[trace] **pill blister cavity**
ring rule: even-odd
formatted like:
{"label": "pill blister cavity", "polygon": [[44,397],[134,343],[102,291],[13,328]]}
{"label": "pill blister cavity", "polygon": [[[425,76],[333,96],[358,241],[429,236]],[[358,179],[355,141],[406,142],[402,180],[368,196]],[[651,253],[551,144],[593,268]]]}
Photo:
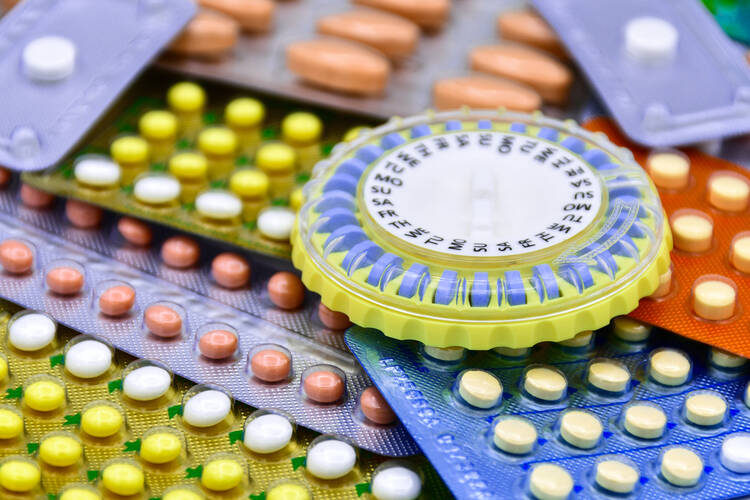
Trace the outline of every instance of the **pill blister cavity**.
{"label": "pill blister cavity", "polygon": [[691,293],[693,310],[697,316],[705,320],[715,321],[726,320],[732,317],[735,311],[737,299],[737,288],[735,283],[731,280],[725,277],[718,275],[704,275],[695,280]]}
{"label": "pill blister cavity", "polygon": [[665,349],[656,349],[649,357],[648,373],[651,379],[664,386],[673,387],[682,385],[689,379],[692,369],[692,365],[690,359],[681,351],[674,349]]}
{"label": "pill blister cavity", "polygon": [[341,438],[335,436],[323,435],[318,437],[311,442],[307,452],[306,461],[306,468],[309,473],[320,479],[329,480],[341,478],[351,472],[355,465],[357,460],[357,456],[356,449],[350,444]]}

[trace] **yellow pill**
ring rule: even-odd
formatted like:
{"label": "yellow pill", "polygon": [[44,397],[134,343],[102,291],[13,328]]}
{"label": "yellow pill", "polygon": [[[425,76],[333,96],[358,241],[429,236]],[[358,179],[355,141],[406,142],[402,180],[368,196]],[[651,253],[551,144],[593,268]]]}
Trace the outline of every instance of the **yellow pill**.
{"label": "yellow pill", "polygon": [[237,149],[237,139],[235,134],[231,129],[224,127],[211,127],[202,131],[198,137],[198,146],[200,150],[206,154],[217,155],[228,155],[233,154]]}
{"label": "yellow pill", "polygon": [[203,154],[191,152],[185,152],[176,154],[170,158],[168,165],[169,172],[180,180],[200,180],[205,178],[208,170],[208,162]]}
{"label": "yellow pill", "polygon": [[671,218],[671,224],[675,247],[686,252],[703,252],[711,248],[713,233],[713,222],[707,217],[691,212],[684,212]]}
{"label": "yellow pill", "polygon": [[52,436],[42,441],[39,448],[39,456],[41,460],[50,465],[57,467],[67,467],[73,465],[81,458],[82,452],[82,447],[73,437],[59,435],[57,436]]}
{"label": "yellow pill", "polygon": [[290,204],[290,208],[293,210],[298,211],[304,203],[304,197],[302,188],[297,188],[290,194],[290,198],[289,200]]}
{"label": "yellow pill", "polygon": [[230,178],[229,185],[231,191],[241,197],[253,198],[266,196],[268,192],[270,183],[267,175],[263,171],[246,169],[237,172]]}
{"label": "yellow pill", "polygon": [[23,419],[16,413],[8,409],[0,409],[0,439],[11,439],[20,435],[23,430]]}
{"label": "yellow pill", "polygon": [[101,496],[97,493],[89,489],[75,487],[65,490],[59,498],[59,500],[100,500]]}
{"label": "yellow pill", "polygon": [[310,500],[311,498],[309,491],[301,485],[293,484],[280,484],[270,489],[267,494],[266,500]]}
{"label": "yellow pill", "polygon": [[110,150],[110,154],[113,160],[119,164],[123,164],[147,162],[149,154],[149,148],[148,144],[143,138],[135,136],[126,136],[116,139],[111,145]]}
{"label": "yellow pill", "polygon": [[665,152],[652,153],[648,158],[646,162],[648,172],[654,182],[658,187],[670,189],[682,189],[687,185],[689,180],[690,162],[688,157],[677,151],[663,151]]}
{"label": "yellow pill", "polygon": [[123,424],[123,418],[121,413],[114,407],[107,405],[100,405],[84,410],[81,417],[81,429],[90,436],[101,438],[112,436],[120,430]]}
{"label": "yellow pill", "polygon": [[211,461],[204,467],[201,478],[201,484],[208,489],[215,491],[227,491],[239,485],[242,480],[243,472],[241,465],[237,461],[230,459],[217,459]]}
{"label": "yellow pill", "polygon": [[36,464],[22,460],[11,460],[0,465],[0,486],[8,490],[15,492],[29,492],[37,486],[40,480],[40,471]]}
{"label": "yellow pill", "polygon": [[139,120],[139,131],[146,139],[155,139],[159,140],[168,139],[175,136],[177,131],[177,118],[171,112],[160,110],[146,112]]}
{"label": "yellow pill", "polygon": [[0,382],[2,382],[6,380],[8,376],[8,365],[6,359],[2,357],[0,357]]}
{"label": "yellow pill", "polygon": [[322,133],[323,126],[321,121],[318,117],[311,113],[305,112],[296,112],[288,115],[284,118],[281,125],[282,137],[287,141],[301,145],[313,143],[319,139]]}
{"label": "yellow pill", "polygon": [[293,148],[283,143],[273,143],[262,146],[258,151],[256,157],[256,165],[263,170],[267,172],[285,172],[293,169],[296,162],[296,154]]}
{"label": "yellow pill", "polygon": [[164,464],[172,461],[179,457],[182,449],[182,443],[178,436],[169,432],[158,432],[148,436],[142,440],[140,451],[140,456],[148,462],[156,464]]}
{"label": "yellow pill", "polygon": [[116,494],[125,496],[134,495],[142,491],[144,487],[144,476],[142,471],[137,466],[127,463],[120,462],[109,465],[102,471],[102,482],[105,488]]}
{"label": "yellow pill", "polygon": [[230,102],[225,109],[225,121],[230,127],[245,128],[253,127],[259,125],[263,120],[265,116],[265,109],[262,103],[256,99],[248,98],[238,98]]}
{"label": "yellow pill", "polygon": [[32,409],[38,411],[52,411],[62,407],[65,401],[65,391],[61,385],[50,380],[43,380],[32,383],[28,386],[24,392],[24,402]]}
{"label": "yellow pill", "polygon": [[204,497],[192,490],[183,488],[179,488],[168,492],[162,497],[162,500],[204,500]]}
{"label": "yellow pill", "polygon": [[368,127],[361,126],[357,126],[348,130],[345,134],[343,138],[343,142],[348,142],[352,141],[360,136],[364,132],[371,129]]}
{"label": "yellow pill", "polygon": [[167,101],[170,108],[178,111],[187,112],[200,110],[205,105],[205,91],[198,85],[191,82],[181,82],[172,86],[167,93]]}

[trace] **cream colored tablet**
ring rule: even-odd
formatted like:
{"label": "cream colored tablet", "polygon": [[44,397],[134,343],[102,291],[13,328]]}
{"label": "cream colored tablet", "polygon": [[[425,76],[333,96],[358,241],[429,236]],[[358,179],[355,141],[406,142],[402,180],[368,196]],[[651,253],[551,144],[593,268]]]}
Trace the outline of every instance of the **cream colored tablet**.
{"label": "cream colored tablet", "polygon": [[677,386],[686,382],[689,376],[691,367],[690,361],[685,355],[678,351],[670,349],[663,349],[652,354],[649,361],[649,375],[657,382],[667,386]]}
{"label": "cream colored tablet", "polygon": [[681,153],[675,151],[653,152],[648,158],[646,162],[647,170],[655,185],[661,188],[672,189],[681,189],[687,186],[689,180],[690,164],[688,157]]}
{"label": "cream colored tablet", "polygon": [[651,331],[651,326],[626,316],[620,316],[613,319],[612,324],[613,333],[622,340],[629,342],[642,342],[649,338]]}
{"label": "cream colored tablet", "polygon": [[663,435],[666,425],[667,420],[664,411],[660,408],[655,406],[644,404],[635,404],[628,407],[625,412],[624,419],[624,426],[627,432],[637,437],[644,439],[657,439]]}
{"label": "cream colored tablet", "polygon": [[431,357],[443,361],[456,361],[460,359],[464,356],[465,348],[456,346],[444,348],[440,348],[428,346],[424,346],[424,353]]}
{"label": "cream colored tablet", "polygon": [[562,346],[574,348],[578,348],[588,346],[591,342],[593,335],[593,331],[583,331],[578,334],[574,337],[570,339],[563,341],[557,343]]}
{"label": "cream colored tablet", "polygon": [[672,217],[671,224],[675,247],[686,252],[703,252],[708,250],[711,246],[713,231],[713,222],[708,218],[693,212],[684,212]]}
{"label": "cream colored tablet", "polygon": [[750,407],[750,383],[748,383],[748,384],[746,387],[744,397],[744,401],[746,406]]}
{"label": "cream colored tablet", "polygon": [[615,459],[601,461],[597,464],[595,474],[595,481],[601,488],[615,493],[626,494],[632,492],[639,479],[639,473],[637,469],[630,465]]}
{"label": "cream colored tablet", "polygon": [[738,270],[745,273],[750,273],[750,233],[746,233],[741,236],[737,237],[733,240],[730,255],[730,259],[733,266]]}
{"label": "cream colored tablet", "polygon": [[671,267],[667,271],[659,276],[659,282],[657,288],[650,296],[652,298],[660,298],[665,296],[669,293],[671,289],[672,275],[672,271]]}
{"label": "cream colored tablet", "polygon": [[530,421],[520,417],[509,417],[497,422],[494,429],[494,444],[500,449],[508,453],[521,455],[531,452],[538,437],[536,429]]}
{"label": "cream colored tablet", "polygon": [[502,395],[503,389],[502,385],[498,379],[486,371],[480,370],[468,370],[461,375],[460,381],[458,387],[459,394],[464,401],[473,406],[484,409],[494,407]]}
{"label": "cream colored tablet", "polygon": [[702,459],[694,452],[687,448],[679,447],[675,447],[666,451],[662,457],[660,467],[662,476],[670,483],[677,486],[687,487],[695,485],[700,479],[704,465]]}
{"label": "cream colored tablet", "polygon": [[501,356],[515,358],[519,358],[528,356],[531,352],[531,348],[515,348],[501,347],[497,347],[492,349],[495,353]]}
{"label": "cream colored tablet", "polygon": [[560,434],[564,441],[577,448],[588,449],[595,447],[601,438],[603,430],[602,424],[596,416],[588,411],[578,410],[572,410],[565,413],[561,419],[560,424]]}
{"label": "cream colored tablet", "polygon": [[561,467],[553,464],[543,463],[534,468],[529,479],[529,490],[536,499],[541,500],[564,500],[568,498],[573,488],[573,480],[569,473]]}
{"label": "cream colored tablet", "polygon": [[536,398],[548,401],[555,401],[559,400],[565,395],[567,387],[567,382],[564,376],[556,370],[546,367],[536,367],[526,371],[524,379],[524,389],[532,396]]}
{"label": "cream colored tablet", "polygon": [[746,358],[742,357],[720,349],[712,347],[710,353],[710,362],[715,366],[728,369],[738,368],[746,364],[747,360]]}
{"label": "cream colored tablet", "polygon": [[204,217],[220,221],[233,219],[239,217],[242,212],[242,202],[238,197],[231,193],[219,190],[211,190],[200,194],[195,201],[195,207],[197,212]]}
{"label": "cream colored tablet", "polygon": [[592,362],[588,369],[587,379],[590,384],[600,390],[619,393],[627,390],[631,378],[628,370],[623,366],[617,363],[606,360],[600,360]]}
{"label": "cream colored tablet", "polygon": [[117,186],[120,180],[121,174],[120,166],[105,156],[95,155],[90,155],[79,158],[75,163],[74,168],[74,176],[76,181],[84,185],[99,188],[112,187]]}
{"label": "cream colored tablet", "polygon": [[729,318],[734,314],[736,303],[736,290],[728,283],[722,280],[716,279],[698,279],[693,289],[692,296],[693,311],[700,317],[707,320],[724,320]]}
{"label": "cream colored tablet", "polygon": [[713,426],[721,423],[724,418],[727,409],[727,405],[722,397],[715,393],[707,392],[690,393],[685,400],[685,415],[687,420],[695,425],[704,426]]}
{"label": "cream colored tablet", "polygon": [[750,184],[745,180],[737,175],[725,173],[719,173],[712,176],[708,182],[708,201],[715,207],[721,210],[736,212],[744,211],[748,205],[748,199],[750,199]]}

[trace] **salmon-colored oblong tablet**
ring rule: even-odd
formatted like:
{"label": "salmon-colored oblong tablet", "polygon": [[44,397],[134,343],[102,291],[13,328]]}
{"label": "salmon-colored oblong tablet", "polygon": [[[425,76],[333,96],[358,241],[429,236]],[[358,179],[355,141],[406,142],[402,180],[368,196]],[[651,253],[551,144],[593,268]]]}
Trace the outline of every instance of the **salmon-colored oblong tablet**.
{"label": "salmon-colored oblong tablet", "polygon": [[442,110],[454,109],[466,106],[477,109],[495,109],[501,107],[517,111],[529,112],[538,109],[541,105],[541,98],[537,92],[530,88],[508,80],[497,78],[481,76],[466,76],[439,80],[433,85],[433,104],[437,109]]}
{"label": "salmon-colored oblong tablet", "polygon": [[419,29],[416,24],[402,17],[387,13],[373,10],[357,10],[349,12],[329,15],[318,20],[317,25],[318,33],[353,40],[365,44],[378,50],[387,56],[395,58],[407,56],[414,52],[419,38]]}
{"label": "salmon-colored oblong tablet", "polygon": [[305,294],[305,288],[298,276],[289,272],[277,272],[272,276],[267,285],[267,288],[270,300],[278,307],[282,309],[289,310],[295,309],[301,306],[304,300]]}
{"label": "salmon-colored oblong tablet", "polygon": [[237,21],[243,30],[253,32],[263,32],[268,31],[271,26],[275,9],[275,3],[271,0],[198,0],[201,6],[215,10],[227,15]]}
{"label": "salmon-colored oblong tablet", "polygon": [[226,359],[233,355],[237,349],[238,343],[237,336],[232,332],[225,330],[217,329],[205,333],[200,337],[199,344],[200,353],[207,358],[212,359]]}
{"label": "salmon-colored oblong tablet", "polygon": [[334,311],[327,307],[321,302],[318,308],[318,315],[321,322],[328,328],[332,330],[344,330],[351,326],[351,322],[346,314]]}
{"label": "salmon-colored oblong tablet", "polygon": [[144,222],[128,217],[122,217],[117,224],[117,230],[124,239],[130,243],[137,246],[145,246],[149,245],[152,239],[152,232],[149,226]]}
{"label": "salmon-colored oblong tablet", "polygon": [[371,421],[378,424],[385,425],[392,423],[396,420],[396,415],[380,393],[375,387],[367,387],[362,393],[360,397],[360,407],[364,415]]}
{"label": "salmon-colored oblong tablet", "polygon": [[66,216],[73,226],[82,229],[88,229],[96,227],[100,224],[103,214],[102,209],[93,205],[78,200],[70,199],[65,202],[65,210]]}
{"label": "salmon-colored oblong tablet", "polygon": [[498,76],[512,79],[528,85],[536,90],[544,100],[557,104],[563,104],[567,99],[573,78],[570,69],[553,58],[540,51],[519,45],[509,44],[482,46],[473,49],[470,54],[471,69],[488,73]]}
{"label": "salmon-colored oblong tablet", "polygon": [[0,187],[4,187],[9,183],[12,178],[12,173],[9,169],[2,167],[0,167]]}
{"label": "salmon-colored oblong tablet", "polygon": [[497,19],[497,28],[502,38],[538,48],[563,59],[568,59],[569,57],[562,43],[548,23],[538,14],[532,11],[524,9],[525,10],[508,11],[501,13]]}
{"label": "salmon-colored oblong tablet", "polygon": [[450,12],[451,4],[451,0],[354,0],[354,3],[376,8],[394,13],[402,16],[413,21],[424,29],[437,29],[443,26],[447,20]]}
{"label": "salmon-colored oblong tablet", "polygon": [[32,187],[26,184],[22,184],[20,188],[19,195],[22,202],[25,206],[33,208],[45,208],[53,204],[55,198],[54,195],[50,194]]}
{"label": "salmon-colored oblong tablet", "polygon": [[175,40],[171,44],[168,49],[170,52],[182,55],[212,58],[220,57],[229,51],[236,45],[239,34],[239,24],[234,20],[222,14],[206,11],[202,11],[197,14]]}
{"label": "salmon-colored oblong tablet", "polygon": [[144,313],[144,324],[150,332],[159,337],[169,338],[177,335],[181,333],[183,323],[181,315],[171,307],[159,304],[148,306]]}
{"label": "salmon-colored oblong tablet", "polygon": [[365,95],[379,94],[383,92],[390,76],[390,64],[384,56],[369,48],[349,41],[333,39],[316,39],[289,44],[286,49],[286,58],[288,69],[304,80],[321,87],[340,92]]}
{"label": "salmon-colored oblong tablet", "polygon": [[262,381],[272,383],[284,380],[288,377],[291,369],[291,361],[288,355],[279,350],[269,348],[258,351],[253,355],[250,362],[253,375]]}
{"label": "salmon-colored oblong tablet", "polygon": [[130,311],[135,302],[135,290],[129,286],[125,285],[117,285],[107,288],[99,297],[99,307],[102,313],[109,316],[120,316]]}
{"label": "salmon-colored oblong tablet", "polygon": [[3,241],[0,245],[0,265],[8,272],[14,274],[22,274],[27,272],[31,269],[33,262],[33,253],[31,249],[28,245],[21,241],[11,239]]}
{"label": "salmon-colored oblong tablet", "polygon": [[161,255],[163,262],[170,267],[181,269],[188,268],[194,265],[197,261],[200,255],[200,250],[198,244],[193,240],[184,236],[175,236],[168,239],[162,244]]}
{"label": "salmon-colored oblong tablet", "polygon": [[313,371],[306,376],[303,385],[305,395],[313,401],[321,403],[331,403],[340,400],[344,392],[344,382],[340,375],[332,371],[321,369],[322,370]]}
{"label": "salmon-colored oblong tablet", "polygon": [[248,283],[250,275],[250,267],[246,261],[239,255],[227,252],[218,255],[212,262],[211,269],[212,276],[218,284],[226,288],[233,289],[240,288]]}
{"label": "salmon-colored oblong tablet", "polygon": [[80,271],[72,267],[66,266],[61,266],[50,269],[47,273],[45,279],[46,283],[50,290],[61,295],[72,295],[78,293],[83,288],[84,282],[84,276]]}

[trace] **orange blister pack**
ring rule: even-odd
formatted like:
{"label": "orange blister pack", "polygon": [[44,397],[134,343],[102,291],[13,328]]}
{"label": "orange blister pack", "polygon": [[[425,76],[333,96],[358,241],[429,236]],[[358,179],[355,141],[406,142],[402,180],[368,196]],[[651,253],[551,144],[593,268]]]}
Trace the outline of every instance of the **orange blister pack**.
{"label": "orange blister pack", "polygon": [[634,318],[746,357],[750,357],[750,173],[730,162],[705,154],[693,147],[682,150],[651,150],[629,143],[609,119],[595,118],[585,123],[585,128],[606,133],[613,142],[630,149],[639,163],[645,168],[656,185],[673,233],[674,247],[671,253],[672,266],[670,272],[663,275],[660,287],[652,297],[642,299],[638,308],[629,315]]}

